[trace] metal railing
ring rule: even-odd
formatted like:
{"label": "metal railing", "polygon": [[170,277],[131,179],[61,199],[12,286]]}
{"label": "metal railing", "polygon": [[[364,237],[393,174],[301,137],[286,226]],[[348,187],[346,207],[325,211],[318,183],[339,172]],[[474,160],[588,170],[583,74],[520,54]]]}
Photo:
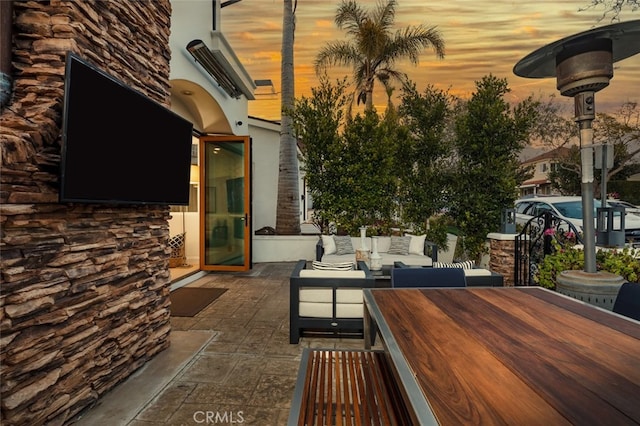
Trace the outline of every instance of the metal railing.
{"label": "metal railing", "polygon": [[[555,253],[556,247],[571,246],[582,243],[582,235],[573,224],[549,211],[547,211],[531,218],[524,226],[522,230],[515,238],[515,257],[514,282],[516,286],[524,286],[535,285],[534,278],[538,270],[538,264],[549,254]],[[553,244],[554,240],[558,244]]]}

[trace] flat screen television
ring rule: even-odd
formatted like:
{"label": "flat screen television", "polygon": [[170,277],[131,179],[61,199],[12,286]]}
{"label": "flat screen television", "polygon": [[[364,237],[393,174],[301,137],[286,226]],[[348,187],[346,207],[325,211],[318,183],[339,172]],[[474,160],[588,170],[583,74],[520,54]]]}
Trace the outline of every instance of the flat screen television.
{"label": "flat screen television", "polygon": [[188,205],[192,138],[192,123],[72,53],[68,53],[66,64],[62,142],[61,172],[59,202],[114,204],[155,204]]}

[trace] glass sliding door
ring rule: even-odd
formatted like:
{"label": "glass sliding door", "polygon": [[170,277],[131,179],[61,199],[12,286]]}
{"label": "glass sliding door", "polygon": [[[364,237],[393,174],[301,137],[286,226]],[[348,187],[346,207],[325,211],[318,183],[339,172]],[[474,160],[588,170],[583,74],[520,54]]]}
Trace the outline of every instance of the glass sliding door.
{"label": "glass sliding door", "polygon": [[219,270],[238,271],[250,269],[250,245],[251,241],[250,218],[250,141],[248,137],[228,136],[209,136],[200,138],[201,178],[201,270]]}

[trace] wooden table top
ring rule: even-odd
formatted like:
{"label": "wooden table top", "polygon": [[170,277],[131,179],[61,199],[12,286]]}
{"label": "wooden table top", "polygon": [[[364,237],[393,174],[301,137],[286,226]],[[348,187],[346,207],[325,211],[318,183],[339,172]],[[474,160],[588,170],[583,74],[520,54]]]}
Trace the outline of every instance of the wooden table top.
{"label": "wooden table top", "polygon": [[365,289],[365,300],[370,321],[379,328],[380,335],[422,424],[460,425],[464,424],[551,425],[573,424],[582,425],[600,424],[611,425],[640,424],[640,323],[594,307],[538,287],[521,288],[377,289]]}

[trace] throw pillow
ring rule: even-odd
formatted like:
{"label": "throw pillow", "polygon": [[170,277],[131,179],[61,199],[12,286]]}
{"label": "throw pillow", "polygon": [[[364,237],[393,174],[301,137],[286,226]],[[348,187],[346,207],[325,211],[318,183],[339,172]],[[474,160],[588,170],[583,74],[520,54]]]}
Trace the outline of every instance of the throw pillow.
{"label": "throw pillow", "polygon": [[344,262],[332,263],[317,261],[313,261],[312,264],[313,269],[318,270],[354,270],[354,263],[350,262]]}
{"label": "throw pillow", "polygon": [[323,235],[321,236],[322,240],[322,245],[324,250],[324,254],[328,254],[327,255],[336,253],[336,245],[334,240],[333,235]]}
{"label": "throw pillow", "polygon": [[388,253],[391,254],[408,255],[411,241],[411,237],[407,236],[391,236],[391,240],[390,247]]}
{"label": "throw pillow", "polygon": [[420,255],[424,255],[424,246],[426,238],[426,234],[418,236],[410,234],[404,234],[412,238],[411,239],[409,250],[409,254]]}
{"label": "throw pillow", "polygon": [[336,249],[336,254],[338,255],[351,254],[355,253],[354,247],[353,249],[352,241],[350,236],[334,236],[334,238]]}
{"label": "throw pillow", "polygon": [[433,262],[433,267],[436,268],[452,268],[473,269],[475,266],[475,262],[470,260],[471,261],[457,262],[451,263],[437,262]]}
{"label": "throw pillow", "polygon": [[169,239],[168,245],[171,249],[171,257],[182,257],[182,250],[184,246],[185,240],[185,233],[181,233],[174,236]]}

